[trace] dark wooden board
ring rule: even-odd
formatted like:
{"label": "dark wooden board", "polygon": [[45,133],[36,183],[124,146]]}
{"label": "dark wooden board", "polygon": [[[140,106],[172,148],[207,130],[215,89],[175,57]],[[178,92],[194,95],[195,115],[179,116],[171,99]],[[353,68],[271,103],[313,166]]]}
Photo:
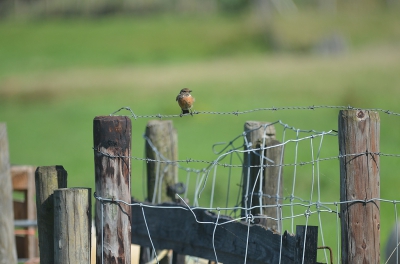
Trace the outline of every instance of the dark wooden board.
{"label": "dark wooden board", "polygon": [[[213,245],[213,233],[218,216],[210,212],[203,209],[193,209],[193,213],[185,207],[174,209],[179,204],[163,203],[155,208],[137,205],[132,206],[132,243],[148,247],[152,247],[144,219],[143,214],[143,210],[145,216],[151,239],[156,249],[171,249],[180,254],[195,256],[211,260],[216,260]],[[248,236],[247,263],[279,263],[279,258],[281,257],[280,263],[295,263],[296,253],[296,242],[299,238],[286,232],[281,236],[270,231],[259,225],[250,225],[250,229],[245,222],[231,221],[232,219],[220,216],[218,220],[219,225],[215,229],[214,242],[217,255],[218,261],[224,263],[244,263],[244,259],[246,254],[246,245]],[[200,222],[210,222],[208,223],[198,223],[196,220]],[[160,209],[159,206],[165,207]]]}

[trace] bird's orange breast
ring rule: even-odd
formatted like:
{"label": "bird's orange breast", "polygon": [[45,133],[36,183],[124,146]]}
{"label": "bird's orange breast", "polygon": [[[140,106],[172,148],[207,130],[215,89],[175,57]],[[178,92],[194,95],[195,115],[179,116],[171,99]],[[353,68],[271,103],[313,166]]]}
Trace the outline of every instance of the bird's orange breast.
{"label": "bird's orange breast", "polygon": [[178,98],[178,103],[181,108],[185,110],[190,109],[192,107],[194,100],[195,99],[191,96],[185,96]]}

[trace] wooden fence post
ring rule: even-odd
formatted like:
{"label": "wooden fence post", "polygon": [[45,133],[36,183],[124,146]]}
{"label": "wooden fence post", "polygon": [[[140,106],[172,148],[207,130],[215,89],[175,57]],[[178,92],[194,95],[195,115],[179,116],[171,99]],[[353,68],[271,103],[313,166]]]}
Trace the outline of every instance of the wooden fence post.
{"label": "wooden fence post", "polygon": [[[246,208],[264,205],[262,204],[274,205],[278,203],[276,196],[282,197],[282,166],[271,166],[262,168],[263,174],[259,176],[261,161],[260,157],[261,151],[259,150],[254,152],[246,152],[244,155],[243,181],[242,196],[242,206]],[[247,121],[244,126],[244,130],[246,133],[247,144],[251,146],[245,146],[245,150],[260,148],[264,142],[266,147],[280,144],[275,138],[276,132],[275,127],[271,125],[264,128],[263,126],[269,123],[254,121]],[[262,165],[280,165],[283,161],[283,146],[266,149],[263,154],[275,163],[272,163],[266,159],[262,160]],[[262,209],[258,208],[251,209],[251,214],[256,215],[263,214],[275,218],[280,218],[279,212],[276,207]],[[265,221],[259,223],[280,233],[280,225],[274,220],[268,219]],[[261,188],[263,194],[272,195],[268,197],[259,198]],[[249,213],[242,209],[242,217]],[[254,186],[254,194],[251,198],[251,196]],[[255,166],[249,168],[248,166]]]}
{"label": "wooden fence post", "polygon": [[67,171],[61,166],[45,166],[41,167],[38,167],[35,173],[36,197],[37,216],[39,240],[40,262],[42,264],[50,264],[54,263],[54,202],[53,194],[56,189],[67,187]]}
{"label": "wooden fence post", "polygon": [[13,263],[17,263],[17,256],[16,252],[15,243],[13,216],[13,205],[12,188],[10,171],[9,156],[9,149],[8,144],[6,124],[0,122],[0,213],[0,263],[3,264]]}
{"label": "wooden fence post", "polygon": [[[266,143],[266,147],[272,147],[265,150],[265,157],[273,161],[273,163],[267,160],[263,161],[265,165],[272,165],[264,168],[264,174],[263,195],[269,195],[272,197],[263,197],[263,205],[275,205],[282,204],[283,190],[283,167],[282,167],[284,155],[284,149],[283,145],[279,146],[280,142],[274,139],[268,138],[265,143]],[[282,226],[281,221],[270,219],[266,219],[266,227],[278,232],[281,234],[282,232]],[[264,215],[278,219],[281,217],[280,210],[278,210],[278,207],[268,207],[263,209],[263,215]]]}
{"label": "wooden fence post", "polygon": [[[102,198],[121,200],[131,204],[131,181],[130,177],[131,167],[131,120],[125,116],[99,116],[94,118],[93,125],[94,147],[95,175],[95,191],[97,195]],[[96,201],[95,213],[96,221],[96,233],[97,237],[96,250],[96,263],[118,263],[131,264],[131,207],[122,203],[103,203]]]}
{"label": "wooden fence post", "polygon": [[[147,123],[145,134],[146,140],[145,146],[146,158],[153,160],[170,161],[176,161],[178,157],[177,136],[176,130],[173,127],[173,122],[170,120],[152,120]],[[154,203],[171,202],[175,202],[174,186],[178,181],[178,170],[177,165],[170,163],[147,162],[147,200]],[[146,263],[149,261],[147,252],[149,248],[143,248],[142,246],[140,256],[140,263]],[[174,253],[174,263],[184,263],[184,257]],[[160,260],[160,264],[166,264],[172,261],[169,256],[166,256]]]}
{"label": "wooden fence post", "polygon": [[380,197],[379,154],[380,121],[378,113],[372,111],[362,110],[342,110],[339,114],[339,142],[340,164],[340,183],[341,187],[340,200],[347,203],[341,203],[341,235],[342,241],[341,245],[342,259],[342,264],[351,263],[380,263],[380,218],[379,209],[380,205],[379,201],[370,199]]}
{"label": "wooden fence post", "polygon": [[90,264],[91,236],[91,188],[63,188],[54,191],[54,206],[55,210],[54,215],[54,231],[55,235],[54,250],[55,259],[54,263],[58,264],[81,263]]}
{"label": "wooden fence post", "polygon": [[[147,123],[145,134],[153,146],[151,146],[147,140],[145,144],[146,158],[154,160],[163,160],[164,158],[168,161],[176,161],[178,156],[177,137],[176,131],[173,127],[173,124],[171,120],[166,120],[162,121],[158,120],[152,120]],[[175,164],[152,162],[147,162],[147,198],[149,202],[158,203],[170,201],[175,201],[175,194],[168,192],[168,188],[172,187],[178,182],[178,169]],[[157,152],[153,150],[154,146],[157,150]]]}

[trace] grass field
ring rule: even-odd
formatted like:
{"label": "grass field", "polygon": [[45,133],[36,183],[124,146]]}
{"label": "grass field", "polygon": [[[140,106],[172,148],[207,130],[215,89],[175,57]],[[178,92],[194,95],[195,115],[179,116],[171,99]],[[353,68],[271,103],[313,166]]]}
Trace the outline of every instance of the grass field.
{"label": "grass field", "polygon": [[[175,98],[181,88],[190,86],[196,99],[195,110],[223,112],[268,107],[322,105],[351,105],[355,107],[388,109],[400,113],[400,32],[397,26],[400,19],[395,11],[371,11],[353,16],[346,12],[325,19],[318,13],[307,10],[289,18],[277,17],[272,28],[285,44],[282,52],[274,53],[263,38],[261,26],[248,16],[221,17],[184,17],[163,16],[154,18],[132,18],[120,17],[95,20],[49,20],[28,22],[6,21],[0,24],[0,120],[7,123],[11,163],[16,164],[49,165],[61,164],[69,172],[69,187],[83,186],[94,188],[94,172],[92,142],[92,121],[95,116],[109,114],[123,106],[130,106],[137,115],[158,114],[179,114]],[[241,133],[245,120],[280,121],[297,128],[326,131],[337,128],[338,109],[260,111],[242,115],[201,115],[173,119],[179,140],[179,159],[215,160],[211,147],[215,142],[228,142]],[[349,42],[349,52],[336,57],[315,55],[306,51],[316,39],[333,29],[344,33]],[[381,113],[381,152],[399,154],[400,117]],[[326,201],[339,201],[339,161],[321,163],[321,200]],[[381,158],[381,198],[398,199],[398,158]],[[144,144],[142,137],[148,118],[133,120],[133,156],[142,157]],[[382,248],[394,220],[393,206],[381,205],[381,241]],[[142,163],[132,161],[132,194],[142,200]],[[304,198],[310,197],[309,171],[305,170],[297,180],[298,195]],[[337,138],[326,138],[321,156],[329,157],[338,155]],[[293,168],[287,167],[284,172],[285,196],[291,193],[291,180]],[[324,225],[326,244],[335,245],[336,227],[328,228]],[[221,167],[217,193],[224,193],[226,170]],[[310,161],[310,146],[303,145],[299,160]],[[277,125],[277,138],[281,140],[283,128]],[[224,204],[225,195],[217,196],[216,203]],[[293,149],[290,145],[286,154],[289,163]],[[203,197],[207,206],[208,188]],[[304,34],[299,34],[299,28],[305,28]],[[201,169],[205,164],[192,164]],[[183,180],[186,176],[184,171],[180,176]]]}

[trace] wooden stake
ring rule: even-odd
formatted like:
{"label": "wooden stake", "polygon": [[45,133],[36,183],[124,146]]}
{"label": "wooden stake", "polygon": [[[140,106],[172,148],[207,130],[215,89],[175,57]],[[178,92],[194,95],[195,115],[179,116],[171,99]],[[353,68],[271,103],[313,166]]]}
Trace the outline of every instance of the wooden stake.
{"label": "wooden stake", "polygon": [[[283,166],[279,166],[283,164],[283,156],[284,146],[276,146],[280,144],[280,142],[274,139],[266,139],[266,147],[272,147],[266,149],[264,154],[268,159],[273,161],[273,163],[267,160],[263,161],[265,165],[272,165],[264,168],[264,173],[263,194],[271,196],[272,197],[264,196],[263,199],[263,205],[275,205],[282,204],[282,200],[278,199],[283,197]],[[270,217],[277,219],[281,218],[280,210],[282,210],[277,207],[267,207],[263,209],[263,214]],[[282,226],[281,221],[270,219],[266,219],[266,223],[265,226],[279,233],[282,233]]]}
{"label": "wooden stake", "polygon": [[[145,142],[146,158],[153,160],[172,161],[176,161],[178,156],[177,138],[177,134],[174,128],[171,120],[160,121],[158,120],[150,120],[146,127],[145,136],[148,138],[152,145],[152,147],[148,141]],[[178,180],[177,177],[177,166],[173,164],[154,162],[147,162],[147,197],[148,201],[156,203],[171,201],[175,201],[175,195],[169,192],[168,189],[176,184]],[[154,151],[153,147],[157,150],[158,151]],[[161,189],[161,193],[157,192]]]}
{"label": "wooden stake", "polygon": [[4,123],[0,123],[0,263],[3,264],[13,263],[17,263],[17,255],[15,245],[13,210],[13,205],[12,188],[10,172],[9,153],[6,124]]}
{"label": "wooden stake", "polygon": [[37,215],[39,239],[40,259],[40,264],[50,264],[54,263],[54,205],[53,194],[56,189],[67,187],[67,171],[61,166],[45,166],[41,167],[38,167],[35,173],[36,197]]}
{"label": "wooden stake", "polygon": [[[244,153],[243,172],[242,205],[244,208],[248,208],[262,205],[262,200],[259,196],[261,188],[262,191],[263,185],[259,183],[264,181],[264,175],[259,175],[260,169],[260,156],[261,150]],[[261,126],[269,123],[255,121],[247,121],[244,126],[244,131],[246,134],[246,140],[244,149],[247,150],[259,148],[263,142],[267,142],[275,139],[275,127],[271,125],[265,128]],[[255,208],[250,211],[242,210],[242,217],[250,213],[253,215],[259,215],[263,213],[263,210],[259,208]],[[264,158],[263,165],[266,165],[265,160]]]}
{"label": "wooden stake", "polygon": [[[150,120],[146,127],[145,135],[148,139],[145,144],[146,158],[153,160],[168,161],[176,161],[178,157],[177,136],[176,130],[173,127],[173,122],[169,120],[162,121],[158,120]],[[175,164],[163,162],[147,162],[147,200],[154,203],[169,202],[175,201],[175,193],[173,190],[175,185],[178,181],[178,169]],[[146,252],[150,249],[141,247],[140,263],[146,263],[151,260],[149,258],[148,260]],[[170,255],[159,260],[160,264],[165,264],[170,263],[171,259]],[[182,257],[175,254],[175,259],[181,259]]]}
{"label": "wooden stake", "polygon": [[[95,183],[97,196],[104,198],[124,201],[127,203],[131,203],[131,184],[130,180],[131,162],[130,158],[131,152],[131,120],[125,116],[100,116],[95,118],[93,124],[95,168]],[[96,263],[118,263],[131,264],[131,207],[122,203],[103,203],[96,201],[96,210],[95,208],[97,241],[96,254]]]}
{"label": "wooden stake", "polygon": [[81,263],[90,264],[91,234],[91,188],[63,188],[54,191],[54,204],[55,208],[54,221],[54,234],[55,232],[54,249],[55,259],[54,263],[58,264]]}
{"label": "wooden stake", "polygon": [[380,122],[378,113],[364,110],[344,110],[339,112],[339,152],[342,157],[340,159],[340,179],[341,191],[340,198],[341,202],[347,202],[341,204],[341,239],[342,263],[379,263],[380,259],[380,220],[379,209],[380,205],[379,201],[374,200],[370,201],[370,199],[380,197],[379,155],[374,153],[379,153]]}

